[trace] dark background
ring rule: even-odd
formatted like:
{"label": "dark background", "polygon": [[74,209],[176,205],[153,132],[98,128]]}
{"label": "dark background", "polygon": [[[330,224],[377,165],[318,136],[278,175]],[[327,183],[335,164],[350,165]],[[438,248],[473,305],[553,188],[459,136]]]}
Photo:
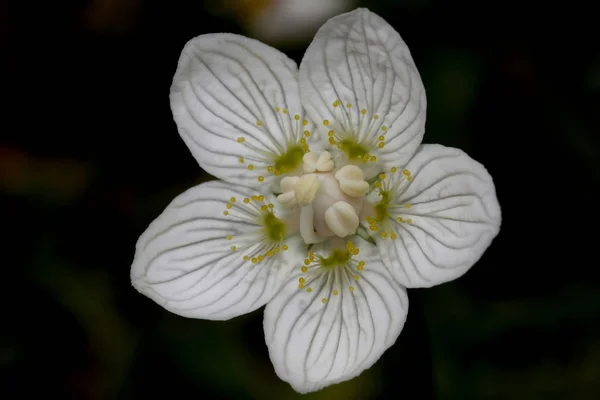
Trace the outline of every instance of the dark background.
{"label": "dark background", "polygon": [[[209,398],[222,399],[301,398],[275,376],[262,335],[262,310],[225,322],[191,320],[172,315],[133,290],[128,278],[137,238],[175,195],[210,177],[201,171],[177,133],[169,107],[169,88],[183,44],[199,33],[234,32],[256,37],[251,22],[271,1],[235,1],[81,0],[37,3],[18,1],[0,3],[2,115],[0,143],[0,211],[1,243],[0,398],[9,399],[37,395],[67,399]],[[428,116],[425,142],[460,147],[486,166],[494,179],[503,213],[502,231],[477,265],[464,278],[435,288],[409,291],[410,313],[402,335],[375,366],[356,379],[304,397],[308,399],[600,399],[600,300],[597,281],[600,171],[600,50],[596,14],[577,2],[560,3],[560,8],[545,4],[499,2],[475,6],[464,2],[374,0],[353,3],[371,8],[397,29],[409,46],[428,92]],[[315,29],[304,35],[259,37],[299,62]]]}

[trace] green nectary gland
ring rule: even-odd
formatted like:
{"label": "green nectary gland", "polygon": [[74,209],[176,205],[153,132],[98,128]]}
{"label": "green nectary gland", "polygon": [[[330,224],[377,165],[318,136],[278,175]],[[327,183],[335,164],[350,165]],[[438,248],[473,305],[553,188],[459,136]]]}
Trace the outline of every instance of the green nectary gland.
{"label": "green nectary gland", "polygon": [[262,224],[264,228],[265,234],[268,239],[274,242],[278,242],[284,239],[286,235],[286,225],[282,222],[271,212],[267,212],[263,218]]}
{"label": "green nectary gland", "polygon": [[328,268],[336,267],[338,266],[347,264],[350,260],[352,256],[348,250],[344,249],[334,249],[328,257],[321,257],[320,260],[321,267]]}
{"label": "green nectary gland", "polygon": [[340,142],[341,150],[347,155],[349,159],[359,159],[363,158],[368,151],[366,147],[361,144],[357,143],[354,139],[345,139]]}
{"label": "green nectary gland", "polygon": [[280,171],[282,173],[288,173],[293,171],[298,168],[303,159],[305,152],[302,145],[299,144],[288,147],[287,152],[278,156],[278,157],[274,159],[274,167],[276,171]]}

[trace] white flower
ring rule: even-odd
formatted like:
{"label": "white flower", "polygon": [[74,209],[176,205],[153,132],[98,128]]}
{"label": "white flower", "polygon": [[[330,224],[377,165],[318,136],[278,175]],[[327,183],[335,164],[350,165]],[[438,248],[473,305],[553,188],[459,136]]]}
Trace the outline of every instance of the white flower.
{"label": "white flower", "polygon": [[187,317],[224,320],[256,309],[265,304],[264,329],[270,356],[278,376],[299,392],[309,392],[352,378],[371,366],[397,340],[409,310],[405,287],[431,286],[459,277],[478,260],[500,229],[500,210],[491,178],[483,167],[459,150],[436,145],[420,145],[424,132],[426,102],[424,89],[408,48],[394,29],[378,16],[362,8],[331,19],[320,29],[297,71],[295,64],[280,52],[254,40],[230,34],[203,35],[190,41],[184,48],[172,86],[171,106],[180,134],[202,168],[223,180],[202,184],[177,197],[139,239],[131,274],[134,286],[168,310]]}

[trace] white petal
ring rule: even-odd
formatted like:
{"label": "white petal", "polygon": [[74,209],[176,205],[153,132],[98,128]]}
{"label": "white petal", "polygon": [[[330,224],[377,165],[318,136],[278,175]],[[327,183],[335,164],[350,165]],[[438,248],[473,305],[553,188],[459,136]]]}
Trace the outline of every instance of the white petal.
{"label": "white petal", "polygon": [[391,204],[402,205],[410,204],[410,208],[399,206],[391,213],[394,218],[400,217],[406,222],[398,223],[395,219],[389,220],[398,237],[392,240],[374,236],[384,262],[398,281],[406,287],[429,287],[458,278],[477,262],[499,231],[501,220],[501,211],[496,196],[493,180],[484,167],[460,150],[439,145],[422,145],[405,168],[411,173],[412,181],[402,181],[405,176],[399,171],[390,178],[390,185],[399,183],[402,188]]}
{"label": "white petal", "polygon": [[[181,136],[202,168],[219,178],[229,182],[255,186],[270,183],[277,168],[275,158],[294,149],[299,152],[298,166],[302,167],[302,145],[300,141],[311,128],[310,123],[303,125],[304,117],[299,99],[296,64],[281,52],[258,41],[232,34],[209,34],[196,37],[186,44],[181,55],[171,89],[171,108]],[[264,180],[258,181],[258,176],[263,176]],[[268,166],[273,166],[270,172]]]}
{"label": "white petal", "polygon": [[[135,288],[171,312],[187,317],[222,320],[250,312],[264,305],[277,291],[299,255],[300,248],[299,243],[293,239],[286,240],[288,251],[281,250],[272,257],[264,256],[267,249],[256,243],[257,239],[247,237],[263,228],[253,215],[261,215],[252,206],[258,201],[242,202],[245,197],[251,198],[254,193],[247,188],[235,187],[217,180],[199,185],[178,196],[139,238],[131,271],[131,279]],[[262,262],[252,263],[252,257],[265,257]],[[237,198],[231,208],[226,207],[232,197]],[[247,255],[251,258],[244,262],[243,255]],[[238,247],[234,252],[230,246]]]}
{"label": "white petal", "polygon": [[[381,262],[376,247],[355,236],[352,241],[360,248],[359,258],[366,262],[361,272],[336,269],[319,277],[306,277],[306,285],[299,285],[299,279],[307,275],[297,266],[286,284],[266,307],[264,322],[265,336],[271,360],[278,376],[289,383],[297,392],[304,393],[318,390],[326,386],[351,379],[370,367],[376,362],[387,348],[394,344],[404,324],[408,309],[408,301],[405,290],[393,280],[389,272]],[[355,280],[352,274],[357,274],[359,279]]]}
{"label": "white petal", "polygon": [[[409,50],[399,34],[382,18],[366,9],[358,9],[331,19],[321,27],[308,49],[300,66],[300,92],[303,104],[309,115],[318,125],[327,139],[326,132],[332,129],[338,134],[351,131],[358,139],[369,143],[369,154],[376,154],[380,160],[403,166],[416,150],[423,137],[426,111],[426,99],[424,87]],[[383,134],[385,138],[383,147],[379,149],[379,138]],[[339,99],[342,103],[337,107],[333,107],[334,102]],[[322,122],[326,120],[330,122],[326,127]]]}

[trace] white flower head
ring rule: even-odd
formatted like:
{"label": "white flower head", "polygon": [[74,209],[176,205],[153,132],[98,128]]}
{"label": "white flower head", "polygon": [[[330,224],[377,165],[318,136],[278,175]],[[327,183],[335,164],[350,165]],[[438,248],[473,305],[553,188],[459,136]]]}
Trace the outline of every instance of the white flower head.
{"label": "white flower head", "polygon": [[398,338],[409,310],[405,287],[428,287],[460,277],[477,261],[500,230],[500,213],[493,182],[484,167],[459,150],[437,145],[420,145],[424,132],[426,101],[424,88],[407,46],[396,31],[382,19],[364,8],[330,19],[317,33],[299,68],[281,52],[254,40],[231,34],[202,35],[185,44],[171,90],[172,111],[180,134],[201,167],[222,180],[201,184],[177,197],[138,240],[131,276],[134,287],[170,311],[188,317],[225,320],[254,310],[266,304],[264,319],[265,338],[276,374],[301,394],[353,378],[372,365]]}

